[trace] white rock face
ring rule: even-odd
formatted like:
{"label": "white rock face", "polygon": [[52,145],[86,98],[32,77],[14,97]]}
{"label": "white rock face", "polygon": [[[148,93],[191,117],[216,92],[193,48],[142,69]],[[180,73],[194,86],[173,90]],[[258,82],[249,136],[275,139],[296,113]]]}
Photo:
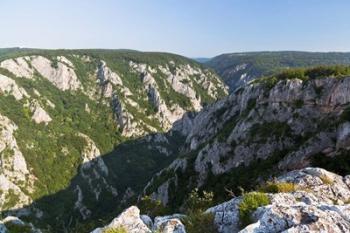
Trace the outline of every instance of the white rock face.
{"label": "white rock face", "polygon": [[[83,150],[82,155],[83,162],[80,168],[80,173],[83,178],[87,181],[89,189],[94,195],[97,202],[100,198],[101,192],[109,192],[114,196],[118,196],[118,192],[113,186],[109,185],[106,179],[109,173],[108,168],[101,157],[101,152],[97,147],[93,140],[86,135],[82,133],[76,133],[84,139],[86,143]],[[74,189],[77,197],[74,208],[78,210],[82,218],[85,219],[89,218],[92,212],[93,211],[87,208],[84,202],[84,192],[80,186],[76,185]]]}
{"label": "white rock face", "polygon": [[151,231],[145,224],[140,217],[140,211],[136,206],[132,206],[125,210],[116,218],[108,225],[103,228],[98,228],[91,232],[94,233],[102,233],[105,231],[104,230],[122,227],[127,230],[128,233],[151,233]]}
{"label": "white rock face", "polygon": [[105,230],[112,229],[124,228],[128,233],[150,233],[154,232],[161,233],[186,233],[185,227],[179,219],[185,216],[176,214],[170,216],[156,217],[153,224],[151,218],[145,215],[140,215],[140,210],[136,206],[132,206],[122,212],[117,218],[113,219],[110,224],[102,228],[98,228],[90,233],[103,233]]}
{"label": "white rock face", "polygon": [[193,88],[192,85],[189,75],[193,75],[194,70],[192,70],[190,66],[186,66],[181,69],[177,69],[175,74],[171,73],[168,67],[163,68],[161,69],[167,76],[167,80],[170,84],[173,89],[177,92],[184,95],[189,98],[195,111],[199,111],[202,107],[200,98],[196,96],[196,93]]}
{"label": "white rock face", "polygon": [[123,84],[122,80],[119,75],[111,70],[107,65],[105,61],[101,61],[100,67],[99,67],[97,75],[101,83],[110,82],[115,85],[123,86]]}
{"label": "white rock face", "polygon": [[185,111],[186,110],[182,109],[179,105],[175,105],[170,108],[172,109],[169,109],[165,102],[161,97],[159,92],[159,88],[154,78],[155,77],[152,77],[151,73],[145,72],[142,77],[143,84],[148,94],[149,100],[156,108],[157,110],[157,114],[156,116],[160,122],[162,127],[163,128],[167,130],[171,128],[172,127],[174,122],[178,120],[184,115]]}
{"label": "white rock face", "polygon": [[145,130],[141,121],[137,121],[133,115],[128,111],[125,105],[126,104],[122,102],[117,95],[113,95],[112,100],[112,105],[115,115],[117,123],[121,130],[123,136],[129,137],[136,136],[140,136],[145,134]]}
{"label": "white rock face", "polygon": [[[112,195],[117,196],[118,194],[117,190],[111,186],[107,184],[106,178],[109,172],[107,167],[102,158],[100,157],[101,155],[100,151],[95,144],[86,134],[78,133],[79,136],[85,139],[86,143],[82,154],[83,162],[81,166],[80,173],[88,182],[90,189],[95,195],[96,200],[99,200],[99,196],[103,189],[103,187],[107,189]],[[82,197],[79,197],[79,187],[76,187],[76,190],[78,190],[78,201],[81,202]],[[95,181],[98,180],[98,182]]]}
{"label": "white rock face", "polygon": [[59,56],[58,55],[57,60],[63,63],[71,68],[75,68],[72,62],[67,59],[67,58],[63,56]]}
{"label": "white rock face", "polygon": [[271,204],[266,206],[259,207],[251,216],[256,222],[239,231],[239,210],[238,208],[242,198],[238,197],[217,206],[208,209],[207,212],[215,214],[215,222],[220,233],[237,232],[248,233],[259,232],[263,233],[286,232],[350,232],[350,204],[343,204],[348,202],[350,195],[350,188],[348,185],[349,177],[343,177],[318,168],[307,168],[290,172],[276,179],[276,182],[290,182],[296,185],[296,191],[289,193],[284,193],[268,194]]}
{"label": "white rock face", "polygon": [[25,90],[17,85],[17,83],[12,79],[6,76],[0,74],[0,95],[12,95],[16,100],[20,100],[24,98],[25,97],[29,97],[29,96]]}
{"label": "white rock face", "polygon": [[52,119],[49,115],[40,105],[38,101],[34,100],[30,103],[30,105],[29,106],[32,113],[33,113],[32,118],[33,121],[38,124],[43,123],[46,125],[50,122],[52,121]]}
{"label": "white rock face", "polygon": [[[185,115],[186,111],[191,110],[199,111],[202,107],[200,96],[195,90],[194,86],[196,85],[208,91],[208,95],[215,99],[219,98],[219,89],[224,93],[228,93],[221,81],[214,75],[208,72],[203,72],[198,68],[187,65],[177,65],[171,60],[168,65],[153,67],[149,65],[130,61],[129,65],[132,70],[139,75],[143,83],[144,89],[146,91],[149,103],[153,105],[156,111],[155,117],[159,122],[163,129],[168,130]],[[160,85],[165,86],[166,89],[170,89],[182,95],[189,100],[190,106],[186,107],[187,109],[183,106],[182,107],[177,103],[173,103],[166,101],[164,96],[160,96],[163,90],[160,89]],[[185,129],[180,131],[185,133]]]}
{"label": "white rock face", "polygon": [[[52,67],[52,62],[48,59],[44,57],[40,56],[32,56],[31,59],[31,63],[34,68],[45,78],[58,88],[63,91],[68,90],[76,90],[80,88],[81,84],[75,73],[73,68],[67,65],[71,63],[66,59],[60,58],[61,61],[57,61],[57,68]],[[66,62],[60,62],[64,60]]]}
{"label": "white rock face", "polygon": [[34,69],[29,66],[30,60],[30,58],[28,57],[20,57],[18,58],[12,59],[8,59],[0,63],[0,67],[6,69],[18,77],[23,77],[29,79],[33,79]]}
{"label": "white rock face", "polygon": [[34,190],[32,190],[33,183],[35,179],[33,175],[30,174],[27,164],[23,155],[19,149],[17,142],[14,136],[15,131],[17,130],[17,126],[10,120],[7,117],[0,115],[0,154],[1,158],[0,167],[0,190],[2,190],[1,194],[0,203],[0,209],[2,209],[8,199],[8,195],[17,196],[19,200],[12,208],[19,208],[25,205],[30,203],[31,199],[23,191],[22,193],[22,188],[30,192]]}

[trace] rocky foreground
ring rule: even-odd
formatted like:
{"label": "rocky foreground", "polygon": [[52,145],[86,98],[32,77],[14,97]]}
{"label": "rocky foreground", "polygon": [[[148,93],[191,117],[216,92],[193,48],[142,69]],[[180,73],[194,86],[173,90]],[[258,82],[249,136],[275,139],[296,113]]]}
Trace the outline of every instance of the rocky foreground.
{"label": "rocky foreground", "polygon": [[[242,229],[240,214],[240,207],[246,195],[236,197],[226,202],[208,209],[205,213],[210,213],[214,215],[214,223],[219,233],[227,233],[240,232],[244,233],[253,232],[350,232],[350,175],[343,177],[319,168],[304,168],[306,169],[296,170],[279,177],[273,181],[276,184],[290,184],[294,189],[276,193],[265,193],[269,200],[269,204],[261,206],[251,212],[251,216],[252,223]],[[162,233],[186,233],[186,226],[181,222],[187,216],[177,214],[170,216],[157,217],[153,220],[148,216],[144,215],[140,215],[140,211],[136,206],[132,206],[124,211],[108,225],[102,228],[95,229],[92,233],[100,233],[112,231],[112,229],[124,229],[128,232],[133,233],[149,233],[153,232]]]}

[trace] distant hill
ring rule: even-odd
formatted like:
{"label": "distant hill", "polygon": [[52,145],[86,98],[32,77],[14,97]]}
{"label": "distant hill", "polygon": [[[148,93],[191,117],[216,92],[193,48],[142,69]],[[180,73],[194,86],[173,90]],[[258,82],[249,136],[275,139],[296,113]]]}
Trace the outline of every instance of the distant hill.
{"label": "distant hill", "polygon": [[210,61],[211,58],[199,57],[197,58],[191,58],[194,60],[200,63],[205,63],[209,61]]}
{"label": "distant hill", "polygon": [[339,53],[333,52],[327,53],[283,51],[279,52],[259,52],[237,53],[222,54],[211,59],[205,63],[216,71],[223,79],[226,84],[230,87],[231,91],[244,84],[258,77],[275,73],[287,68],[304,67],[321,65],[350,64],[350,53]]}

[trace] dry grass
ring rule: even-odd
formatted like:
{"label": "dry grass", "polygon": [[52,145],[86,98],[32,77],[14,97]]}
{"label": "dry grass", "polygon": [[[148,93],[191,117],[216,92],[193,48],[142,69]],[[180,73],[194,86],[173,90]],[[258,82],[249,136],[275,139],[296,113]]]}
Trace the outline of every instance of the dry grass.
{"label": "dry grass", "polygon": [[286,193],[293,192],[297,190],[297,185],[293,184],[295,183],[287,182],[272,182],[268,181],[270,182],[265,182],[267,183],[258,189],[262,192],[271,193]]}
{"label": "dry grass", "polygon": [[331,178],[325,175],[321,175],[320,178],[324,184],[328,185],[332,185],[334,182],[335,181]]}

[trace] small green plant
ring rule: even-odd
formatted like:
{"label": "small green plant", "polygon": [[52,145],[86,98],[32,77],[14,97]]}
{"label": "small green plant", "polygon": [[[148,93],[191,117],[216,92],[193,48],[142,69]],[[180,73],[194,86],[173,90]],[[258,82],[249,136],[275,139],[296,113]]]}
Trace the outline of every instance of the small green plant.
{"label": "small green plant", "polygon": [[191,233],[200,233],[204,232],[209,233],[217,233],[217,230],[214,224],[214,216],[209,213],[204,213],[204,211],[213,205],[213,198],[214,196],[212,192],[208,192],[204,191],[199,193],[198,189],[191,190],[191,192],[186,202],[185,201],[186,215],[187,215],[183,220],[186,227],[186,232]]}
{"label": "small green plant", "polygon": [[304,101],[299,99],[300,100],[295,100],[294,102],[294,106],[297,108],[302,108],[304,105]]}
{"label": "small green plant", "polygon": [[143,196],[138,204],[138,205],[141,211],[141,213],[154,217],[163,215],[167,214],[167,210],[160,200],[153,200],[151,197],[147,196]]}
{"label": "small green plant", "polygon": [[192,190],[185,204],[187,211],[187,212],[191,212],[196,211],[203,212],[211,206],[212,207],[214,194],[211,192],[209,192],[203,191],[201,196],[200,194],[198,190],[199,189],[196,189]]}
{"label": "small green plant", "polygon": [[239,214],[241,225],[242,228],[252,223],[251,215],[258,207],[267,205],[271,202],[270,201],[268,197],[267,194],[259,192],[248,192],[250,193],[245,193],[241,202],[239,205]]}
{"label": "small green plant", "polygon": [[113,228],[108,228],[104,230],[103,229],[103,233],[128,233],[126,229],[124,227],[120,226],[121,227]]}
{"label": "small green plant", "polygon": [[214,223],[214,215],[209,213],[203,213],[196,211],[198,212],[192,212],[186,216],[183,220],[184,224],[186,227],[186,232],[191,233],[216,233],[218,232]]}

